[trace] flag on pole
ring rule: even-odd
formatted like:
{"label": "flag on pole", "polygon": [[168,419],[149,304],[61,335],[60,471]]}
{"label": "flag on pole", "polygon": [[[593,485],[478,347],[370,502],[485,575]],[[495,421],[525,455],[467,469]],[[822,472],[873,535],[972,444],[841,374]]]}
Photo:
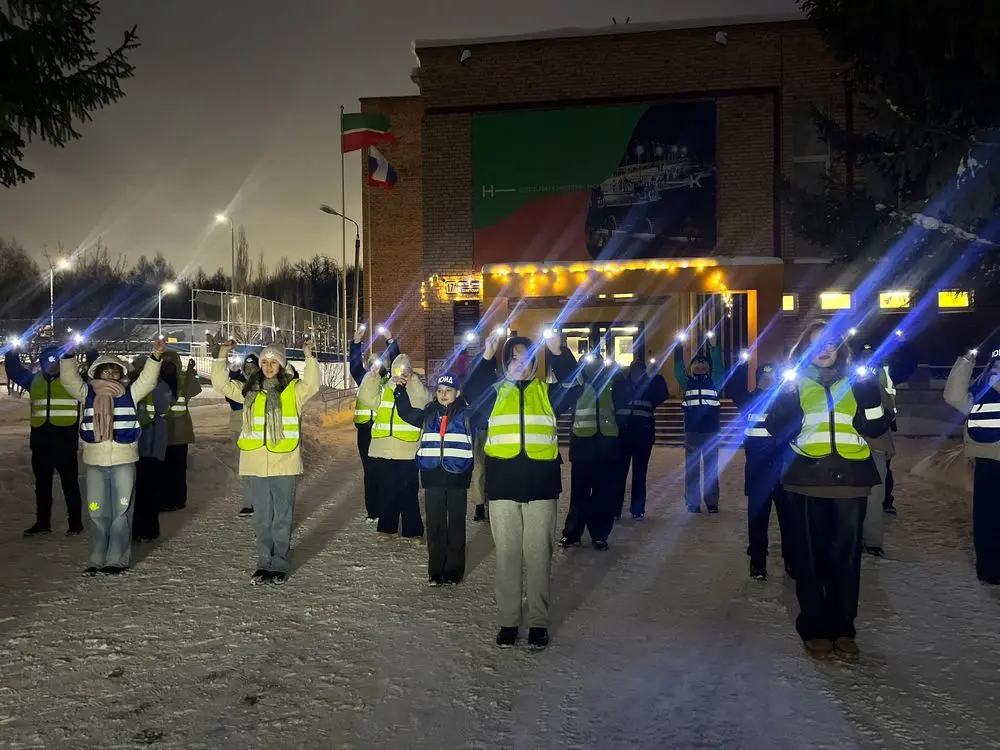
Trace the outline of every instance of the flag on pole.
{"label": "flag on pole", "polygon": [[368,157],[368,184],[373,187],[391,190],[397,181],[398,177],[397,173],[383,154],[374,147],[370,147]]}
{"label": "flag on pole", "polygon": [[347,113],[341,115],[342,147],[342,152],[346,153],[383,143],[396,143],[396,139],[391,130],[389,119],[383,114],[367,112],[365,113]]}

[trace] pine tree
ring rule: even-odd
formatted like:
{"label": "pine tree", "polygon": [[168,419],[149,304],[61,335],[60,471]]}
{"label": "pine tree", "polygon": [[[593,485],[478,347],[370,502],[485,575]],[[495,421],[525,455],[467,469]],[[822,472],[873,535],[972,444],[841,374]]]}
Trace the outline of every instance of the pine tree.
{"label": "pine tree", "polygon": [[[1000,1],[985,0],[797,0],[843,65],[855,99],[857,115],[852,131],[816,110],[812,116],[840,166],[828,177],[822,195],[792,185],[789,194],[794,230],[801,236],[832,249],[841,259],[881,255],[895,247],[897,264],[920,258],[924,278],[961,264],[971,266],[984,250],[998,247],[1000,233],[993,218],[1000,205],[1000,19]],[[854,184],[847,184],[848,165],[854,166]]]}
{"label": "pine tree", "polygon": [[92,113],[124,97],[121,82],[132,76],[135,68],[128,62],[128,53],[139,46],[135,27],[125,32],[121,45],[101,52],[96,48],[95,24],[100,14],[100,0],[7,0],[0,4],[0,184],[9,187],[31,180],[35,174],[21,163],[26,143],[37,140],[59,147],[81,137],[76,125],[91,120]]}

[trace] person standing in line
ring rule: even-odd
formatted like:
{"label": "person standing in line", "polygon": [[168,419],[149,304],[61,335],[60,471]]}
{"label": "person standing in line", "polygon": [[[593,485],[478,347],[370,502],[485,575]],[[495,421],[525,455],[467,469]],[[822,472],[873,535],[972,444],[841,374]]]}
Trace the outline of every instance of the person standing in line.
{"label": "person standing in line", "polygon": [[877,378],[852,370],[849,346],[825,322],[814,323],[807,327],[791,352],[791,360],[802,364],[785,372],[783,386],[767,413],[764,428],[779,440],[789,440],[791,451],[782,479],[789,504],[797,508],[794,573],[800,611],[795,623],[806,653],[817,659],[835,657],[852,662],[859,658],[855,623],[859,600],[863,527],[870,490],[881,481],[867,441],[888,433],[890,418],[884,409]]}
{"label": "person standing in line", "polygon": [[[477,523],[488,522],[485,476],[485,452],[486,430],[474,426],[474,459],[469,491],[469,496],[474,508],[473,521]],[[477,360],[480,354],[479,337],[474,334],[466,340],[466,345],[461,355],[465,365],[465,373],[455,372],[463,384],[467,381],[471,371],[473,361]]]}
{"label": "person standing in line", "polygon": [[155,387],[159,377],[164,344],[159,339],[154,342],[154,350],[134,383],[127,382],[128,368],[123,361],[112,355],[99,355],[88,369],[88,382],[81,377],[75,355],[71,349],[60,361],[60,377],[68,393],[84,406],[79,432],[83,445],[83,461],[87,468],[86,481],[87,505],[91,523],[91,546],[90,565],[83,571],[85,576],[118,575],[128,570],[131,563],[132,528],[138,443],[141,434],[136,407]]}
{"label": "person standing in line", "polygon": [[[372,467],[369,455],[375,411],[367,408],[356,398],[354,417],[358,452],[362,463],[366,517],[367,523],[377,523],[379,512],[379,502],[376,471]],[[370,355],[367,369],[364,362],[364,347],[363,340],[366,329],[362,324],[356,331],[349,352],[349,360],[350,372],[357,386],[360,386],[368,370],[373,370],[384,383],[388,375],[387,365],[393,362],[400,353],[398,342],[387,329],[383,329],[387,347],[381,358]]]}
{"label": "person standing in line", "polygon": [[486,428],[486,490],[490,506],[490,522],[497,555],[495,593],[501,625],[495,641],[502,649],[515,645],[522,620],[522,591],[528,600],[528,646],[537,650],[548,645],[550,574],[559,496],[562,490],[561,465],[556,422],[557,415],[571,407],[579,395],[579,389],[563,386],[575,377],[576,363],[571,353],[563,350],[557,334],[546,338],[549,363],[558,382],[547,384],[536,378],[536,347],[527,337],[515,336],[504,342],[499,379],[495,358],[501,337],[495,333],[487,339],[482,358],[475,366],[465,388],[478,426]]}
{"label": "person standing in line", "polygon": [[396,406],[396,379],[404,383],[412,408],[423,409],[429,401],[429,394],[419,378],[413,373],[409,357],[401,353],[393,361],[390,368],[391,379],[385,382],[379,372],[371,371],[365,376],[358,390],[358,400],[363,407],[375,412],[369,454],[377,479],[379,506],[377,527],[378,539],[384,541],[392,540],[398,532],[403,539],[418,542],[423,541],[424,527],[419,504],[419,477],[415,460],[420,438],[421,430],[403,419]]}
{"label": "person standing in line", "polygon": [[251,584],[285,584],[290,568],[291,539],[297,479],[303,472],[301,453],[301,415],[305,403],[318,392],[320,381],[318,364],[312,353],[312,342],[304,343],[305,368],[301,378],[292,380],[285,370],[287,360],[284,350],[269,345],[260,351],[260,369],[241,387],[227,376],[227,361],[233,342],[222,345],[212,368],[212,384],[214,389],[225,397],[243,403],[243,429],[237,443],[241,451],[239,472],[243,480],[245,504],[252,507],[257,549],[257,567],[251,577]]}
{"label": "person standing in line", "polygon": [[194,429],[189,410],[189,401],[201,393],[202,388],[196,371],[189,366],[186,371],[182,371],[180,358],[177,352],[167,349],[164,354],[160,377],[171,389],[172,399],[167,416],[168,440],[164,465],[165,484],[162,511],[170,512],[186,508],[187,498],[187,477],[189,445],[195,442]]}
{"label": "person standing in line", "polygon": [[883,408],[888,418],[890,427],[884,435],[867,439],[881,482],[877,485],[873,486],[869,494],[863,530],[863,546],[864,552],[875,557],[884,557],[884,525],[883,521],[889,464],[895,452],[892,428],[895,423],[895,414],[894,387],[891,395],[888,389],[892,382],[888,373],[889,367],[870,362],[859,365],[859,374],[867,369],[868,375],[878,383]]}
{"label": "person standing in line", "polygon": [[951,406],[966,416],[964,441],[966,457],[974,461],[972,507],[973,536],[976,572],[979,581],[990,586],[1000,586],[1000,504],[997,497],[997,489],[1000,485],[1000,348],[993,350],[982,374],[973,382],[972,377],[978,353],[975,349],[957,359],[946,381],[944,399]]}
{"label": "person standing in line", "polygon": [[685,366],[683,349],[680,343],[674,349],[675,374],[683,393],[682,407],[684,415],[685,443],[685,502],[689,513],[699,513],[703,501],[710,514],[719,513],[718,437],[720,429],[720,391],[725,376],[720,350],[711,343],[714,334],[710,333],[703,348],[708,352],[699,352],[691,359],[689,368]]}
{"label": "person standing in line", "polygon": [[625,489],[631,463],[632,475],[630,513],[633,520],[641,520],[645,517],[647,493],[646,487],[648,466],[655,439],[655,410],[670,397],[664,378],[658,373],[648,373],[645,363],[640,359],[634,359],[629,368],[628,375],[623,384],[626,396],[625,403],[619,411],[621,425],[620,434],[621,460],[618,479],[616,516],[619,520],[624,509]]}
{"label": "person standing in line", "polygon": [[[141,429],[138,450],[132,535],[133,541],[148,542],[160,536],[159,514],[166,482],[164,467],[168,438],[168,428],[166,421],[172,399],[172,392],[161,376],[152,392],[138,403],[138,421]],[[146,356],[132,362],[137,376],[145,364]]]}
{"label": "person standing in line", "polygon": [[58,472],[66,505],[68,522],[67,537],[82,533],[82,502],[78,478],[79,404],[67,390],[60,376],[60,349],[50,345],[41,351],[39,372],[33,374],[21,363],[19,353],[13,348],[6,353],[5,364],[9,380],[30,394],[30,442],[31,464],[35,479],[36,518],[34,524],[23,533],[27,537],[50,533],[54,474]]}
{"label": "person standing in line", "polygon": [[428,577],[431,586],[462,583],[465,573],[467,496],[473,465],[473,431],[466,402],[461,396],[457,373],[445,372],[437,378],[435,397],[424,409],[415,409],[410,405],[404,377],[397,378],[395,390],[396,408],[403,419],[422,430],[416,460],[425,494],[425,507],[427,523]]}
{"label": "person standing in line", "polygon": [[569,455],[571,466],[571,501],[559,545],[564,549],[579,545],[585,527],[590,535],[592,547],[599,551],[609,550],[608,538],[613,527],[617,498],[616,492],[621,461],[619,441],[618,412],[625,406],[624,389],[620,384],[621,379],[614,366],[602,367],[602,360],[592,354],[586,354],[582,371],[582,380],[575,403]]}
{"label": "person standing in line", "polygon": [[787,444],[777,439],[767,431],[765,425],[769,403],[775,396],[775,367],[770,363],[762,363],[756,370],[756,389],[748,394],[743,410],[745,465],[745,493],[747,500],[748,555],[750,559],[750,579],[762,582],[767,580],[768,530],[773,505],[777,514],[781,539],[781,549],[786,575],[793,580],[794,540],[791,516],[787,508],[788,503],[781,479]]}

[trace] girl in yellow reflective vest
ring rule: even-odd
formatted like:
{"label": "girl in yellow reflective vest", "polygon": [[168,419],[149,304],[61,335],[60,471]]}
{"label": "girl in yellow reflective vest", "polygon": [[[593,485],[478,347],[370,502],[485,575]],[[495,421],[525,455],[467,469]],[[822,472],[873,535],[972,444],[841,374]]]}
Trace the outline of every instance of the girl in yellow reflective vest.
{"label": "girl in yellow reflective vest", "polygon": [[866,369],[858,373],[852,368],[849,347],[826,323],[818,322],[807,328],[791,352],[792,366],[782,374],[785,383],[767,412],[765,428],[773,437],[790,442],[791,454],[782,476],[794,538],[796,590],[800,611],[795,624],[808,654],[820,660],[834,656],[850,662],[858,659],[855,622],[858,607],[863,528],[869,490],[881,481],[867,439],[879,438],[888,431],[891,418],[884,409],[876,374]]}
{"label": "girl in yellow reflective vest", "polygon": [[239,471],[243,481],[246,504],[252,506],[258,556],[257,568],[251,578],[251,584],[284,583],[290,569],[290,544],[297,478],[303,471],[300,448],[301,412],[304,405],[319,389],[319,370],[309,341],[303,346],[305,368],[301,379],[293,379],[285,372],[286,358],[284,351],[274,346],[265,347],[260,353],[260,369],[244,385],[230,379],[227,370],[228,353],[235,344],[229,342],[221,347],[212,367],[212,384],[214,389],[225,397],[244,404],[244,427],[237,442],[241,451]]}

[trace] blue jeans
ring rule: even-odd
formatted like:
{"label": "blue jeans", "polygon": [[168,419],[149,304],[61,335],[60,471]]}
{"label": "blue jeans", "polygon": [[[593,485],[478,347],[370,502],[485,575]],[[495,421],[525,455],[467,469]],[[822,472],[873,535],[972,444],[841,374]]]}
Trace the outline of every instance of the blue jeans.
{"label": "blue jeans", "polygon": [[256,534],[258,557],[257,569],[287,573],[290,569],[290,545],[297,480],[297,476],[279,476],[269,477],[243,476],[245,504],[254,508],[253,520]]}
{"label": "blue jeans", "polygon": [[133,503],[136,466],[133,462],[109,467],[86,466],[86,501],[89,514],[92,546],[90,561],[92,566],[102,568],[107,566],[128,567],[130,563],[132,534]]}

